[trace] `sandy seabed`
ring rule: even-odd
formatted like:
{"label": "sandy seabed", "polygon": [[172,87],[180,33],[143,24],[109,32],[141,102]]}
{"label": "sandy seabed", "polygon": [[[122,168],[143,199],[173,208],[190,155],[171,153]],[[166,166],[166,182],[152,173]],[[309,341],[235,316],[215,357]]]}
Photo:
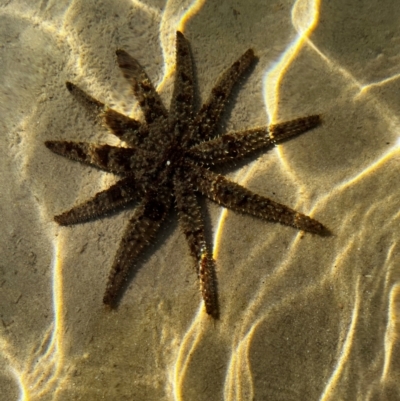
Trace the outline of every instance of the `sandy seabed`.
{"label": "sandy seabed", "polygon": [[[400,400],[399,372],[400,288],[400,184],[400,121],[400,8],[395,0],[359,2],[337,1],[176,1],[80,0],[72,1],[2,0],[0,4],[0,214],[0,400],[217,400]],[[220,73],[251,46],[260,60],[238,91],[222,131],[242,130],[312,114],[322,114],[323,125],[227,173],[230,178],[252,190],[313,217],[328,227],[333,235],[324,238],[228,211],[206,202],[207,226],[215,245],[221,317],[215,322],[205,315],[189,250],[173,213],[164,230],[143,257],[116,310],[105,310],[102,299],[109,270],[131,209],[98,221],[71,227],[58,227],[52,217],[89,198],[115,181],[113,176],[55,155],[44,146],[44,140],[69,140],[119,144],[106,129],[93,123],[64,87],[70,80],[104,103],[134,118],[141,118],[138,107],[115,61],[115,49],[123,48],[141,62],[168,106],[173,82],[175,33],[179,28],[191,42],[200,98],[204,101]]]}

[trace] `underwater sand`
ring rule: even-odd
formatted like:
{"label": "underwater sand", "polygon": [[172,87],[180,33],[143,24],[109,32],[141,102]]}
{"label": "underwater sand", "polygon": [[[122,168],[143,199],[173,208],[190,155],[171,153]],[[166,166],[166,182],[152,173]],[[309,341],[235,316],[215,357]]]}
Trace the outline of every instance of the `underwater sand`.
{"label": "underwater sand", "polygon": [[[400,148],[400,8],[394,0],[360,2],[336,1],[167,1],[89,0],[65,1],[0,1],[0,215],[0,400],[188,400],[192,401],[283,400],[399,400],[400,332]],[[119,143],[105,128],[94,124],[65,88],[65,81],[72,81],[93,96],[131,117],[140,118],[140,112],[115,61],[115,49],[122,48],[138,59],[158,87],[165,104],[169,105],[173,81],[175,30],[182,30],[190,41],[195,62],[200,97],[204,101],[220,73],[251,46],[260,60],[242,85],[224,122],[224,131],[251,128],[311,114],[322,114],[324,124],[227,173],[230,178],[250,189],[317,219],[329,228],[334,235],[325,238],[227,211],[206,201],[207,229],[215,244],[221,320],[214,322],[205,314],[189,250],[173,213],[156,242],[144,255],[116,310],[107,312],[102,303],[107,276],[131,209],[101,220],[70,227],[58,227],[52,217],[93,196],[114,181],[113,176],[53,154],[44,145],[45,139]]]}

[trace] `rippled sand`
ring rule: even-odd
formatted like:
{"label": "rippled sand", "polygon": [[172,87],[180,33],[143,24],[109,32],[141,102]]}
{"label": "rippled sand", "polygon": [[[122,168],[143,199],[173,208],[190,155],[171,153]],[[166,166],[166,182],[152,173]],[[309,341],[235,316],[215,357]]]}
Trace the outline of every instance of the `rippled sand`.
{"label": "rippled sand", "polygon": [[[399,372],[400,278],[400,184],[399,120],[400,112],[400,9],[394,0],[360,2],[300,0],[296,2],[236,1],[129,1],[82,0],[72,1],[0,1],[0,211],[0,400],[286,400],[400,400]],[[131,209],[103,220],[62,229],[53,222],[53,216],[86,199],[112,182],[114,177],[50,153],[43,141],[57,139],[118,143],[105,129],[95,125],[65,89],[65,80],[72,81],[97,98],[133,117],[141,116],[115,61],[114,51],[121,47],[140,60],[168,105],[173,81],[175,30],[183,30],[192,46],[201,98],[205,98],[219,74],[250,46],[259,57],[258,64],[240,88],[224,129],[238,130],[317,113],[323,116],[323,126],[290,141],[229,173],[229,177],[253,190],[318,219],[334,233],[329,237],[321,237],[226,211],[207,202],[207,225],[215,243],[221,318],[215,323],[205,314],[186,242],[174,214],[155,245],[146,253],[117,310],[109,312],[101,304],[107,275]]]}

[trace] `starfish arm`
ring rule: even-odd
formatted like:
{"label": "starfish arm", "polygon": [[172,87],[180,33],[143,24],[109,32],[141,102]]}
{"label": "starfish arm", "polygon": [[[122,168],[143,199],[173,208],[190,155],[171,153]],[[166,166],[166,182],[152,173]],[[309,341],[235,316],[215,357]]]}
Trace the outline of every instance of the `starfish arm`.
{"label": "starfish arm", "polygon": [[127,143],[131,146],[136,146],[142,143],[144,139],[148,136],[149,131],[148,130],[147,124],[143,124],[120,113],[116,111],[111,109],[107,109],[103,114],[105,123],[110,129],[112,133],[123,141]]}
{"label": "starfish arm", "polygon": [[124,76],[130,83],[134,93],[144,114],[145,120],[149,125],[160,118],[166,119],[167,115],[167,112],[159,96],[149,78],[138,62],[125,51],[120,49],[116,51],[117,60],[118,64],[121,69]]}
{"label": "starfish arm", "polygon": [[241,57],[226,70],[217,82],[211,92],[211,94],[206,102],[202,107],[195,118],[193,125],[193,142],[196,143],[206,140],[212,139],[215,133],[216,126],[220,120],[221,113],[222,113],[233,88],[240,78],[250,67],[256,58],[252,49],[248,49]]}
{"label": "starfish arm", "polygon": [[98,193],[91,199],[83,203],[72,208],[72,209],[54,217],[54,220],[59,224],[65,226],[81,223],[107,215],[108,213],[124,207],[129,203],[137,199],[142,195],[142,191],[131,176],[122,179],[107,189]]}
{"label": "starfish arm", "polygon": [[273,125],[244,131],[225,134],[220,137],[200,144],[192,147],[187,154],[206,165],[219,164],[239,159],[252,153],[257,150],[270,147],[280,141],[288,139],[305,132],[315,127],[320,124],[320,118],[317,114]]}
{"label": "starfish arm", "polygon": [[270,221],[278,222],[285,225],[292,226],[298,229],[314,233],[324,234],[328,231],[321,223],[286,206],[273,201],[250,191],[238,184],[231,181],[220,175],[203,168],[191,164],[192,171],[195,176],[199,191],[211,200],[223,206],[238,212],[249,214]]}
{"label": "starfish arm", "polygon": [[177,175],[174,181],[174,190],[180,225],[186,237],[192,257],[196,260],[197,266],[196,270],[200,281],[200,288],[205,305],[207,314],[218,319],[218,304],[216,287],[215,266],[214,260],[211,253],[208,248],[205,237],[204,226],[201,210],[194,191],[191,185],[187,185],[188,177]]}
{"label": "starfish arm", "polygon": [[228,133],[216,139],[204,142],[191,148],[187,154],[192,158],[206,165],[220,164],[241,158],[258,149],[263,148],[267,148],[273,145],[268,133],[268,128],[265,127],[239,132]]}
{"label": "starfish arm", "polygon": [[103,170],[119,174],[124,174],[136,169],[143,168],[147,165],[146,161],[152,156],[150,152],[146,152],[139,149],[125,148],[121,148],[108,145],[95,145],[90,143],[84,142],[56,141],[45,141],[46,147],[55,153],[76,161],[91,165]]}
{"label": "starfish arm", "polygon": [[321,115],[309,115],[311,116],[302,117],[292,120],[270,125],[268,129],[270,138],[272,142],[277,143],[290,139],[296,136],[306,132],[320,125],[321,123]]}
{"label": "starfish arm", "polygon": [[77,86],[70,82],[66,82],[66,86],[69,91],[81,105],[83,105],[93,119],[98,119],[103,116],[105,124],[111,129],[111,132],[122,140],[131,145],[136,145],[144,138],[148,135],[148,128],[146,124],[143,124],[111,109],[106,109],[105,104],[97,100],[89,95]]}
{"label": "starfish arm", "polygon": [[171,103],[170,114],[170,119],[179,124],[179,128],[180,132],[184,132],[187,128],[189,122],[193,115],[194,101],[194,82],[193,65],[189,42],[179,30],[176,34],[176,66],[174,90]]}
{"label": "starfish arm", "polygon": [[99,118],[105,107],[104,103],[101,102],[91,96],[74,84],[68,81],[67,80],[66,85],[68,90],[74,97],[87,111],[91,117],[95,120]]}
{"label": "starfish arm", "polygon": [[114,263],[110,272],[103,301],[105,305],[115,306],[117,298],[128,277],[129,273],[137,258],[148,244],[153,240],[168,212],[170,208],[170,196],[164,193],[164,196],[149,197],[136,208],[135,213],[129,222],[126,228],[115,257]]}

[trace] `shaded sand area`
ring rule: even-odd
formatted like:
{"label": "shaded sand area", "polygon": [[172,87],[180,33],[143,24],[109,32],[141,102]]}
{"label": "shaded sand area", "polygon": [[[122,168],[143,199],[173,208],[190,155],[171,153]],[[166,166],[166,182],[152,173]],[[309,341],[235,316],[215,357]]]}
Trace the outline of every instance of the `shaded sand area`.
{"label": "shaded sand area", "polygon": [[[400,145],[400,8],[394,0],[360,2],[334,1],[173,1],[83,0],[69,1],[0,1],[0,134],[0,202],[2,227],[0,239],[0,400],[227,400],[400,400],[399,374],[400,286]],[[323,115],[323,125],[227,172],[228,177],[258,193],[318,219],[334,233],[329,237],[322,237],[226,211],[206,202],[208,232],[215,242],[221,318],[215,323],[205,314],[190,254],[174,213],[155,243],[144,255],[116,310],[109,312],[101,304],[108,273],[131,209],[101,220],[66,228],[55,225],[52,217],[89,198],[115,181],[113,176],[53,154],[44,145],[44,141],[63,139],[120,144],[105,128],[95,124],[66,90],[65,81],[72,81],[103,102],[132,117],[141,118],[140,112],[115,62],[114,50],[122,47],[141,62],[168,106],[173,82],[175,31],[180,28],[191,42],[201,100],[205,99],[219,74],[250,46],[260,59],[239,90],[222,130],[239,130],[317,113]]]}

